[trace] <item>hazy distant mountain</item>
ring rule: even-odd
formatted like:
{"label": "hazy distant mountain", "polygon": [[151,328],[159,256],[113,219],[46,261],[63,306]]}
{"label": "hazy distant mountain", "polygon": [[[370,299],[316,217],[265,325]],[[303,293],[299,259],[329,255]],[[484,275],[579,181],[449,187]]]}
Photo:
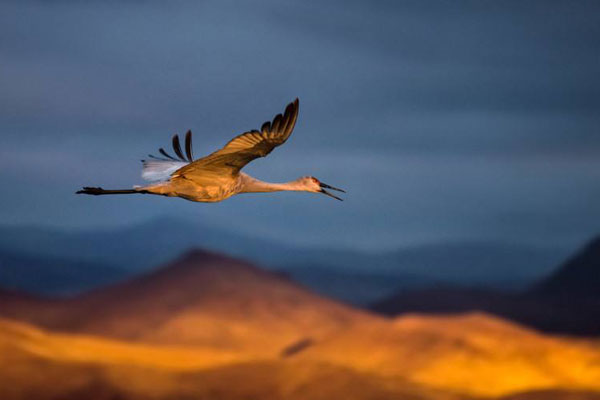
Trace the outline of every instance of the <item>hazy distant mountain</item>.
{"label": "hazy distant mountain", "polygon": [[115,267],[87,261],[78,261],[48,257],[23,255],[18,253],[0,250],[0,287],[10,289],[32,293],[45,294],[72,294],[112,283],[124,278],[128,272]]}
{"label": "hazy distant mountain", "polygon": [[341,267],[317,266],[311,264],[288,269],[283,272],[295,281],[307,286],[317,293],[359,306],[367,305],[391,295],[399,290],[414,289],[432,286],[435,280],[416,275],[412,275],[408,273],[386,272],[363,270],[349,270]]}
{"label": "hazy distant mountain", "polygon": [[509,293],[490,290],[444,286],[432,287],[422,290],[403,290],[372,305],[371,309],[386,315],[396,315],[409,312],[446,313],[474,311],[484,311],[499,315],[547,331],[573,334],[600,335],[600,239],[595,239],[560,267],[551,275],[533,286],[531,290],[520,293]]}
{"label": "hazy distant mountain", "polygon": [[567,254],[563,250],[516,244],[485,242],[464,242],[460,243],[443,243],[424,245],[397,251],[394,255],[395,267],[403,272],[432,279],[441,282],[466,286],[483,286],[514,290],[523,289],[528,285],[548,275],[554,268]]}
{"label": "hazy distant mountain", "polygon": [[211,226],[201,225],[174,218],[159,218],[137,225],[121,228],[65,231],[46,227],[18,227],[10,226],[0,227],[0,247],[26,254],[57,257],[106,263],[137,271],[146,271],[168,262],[185,251],[195,248],[203,248],[258,262],[266,266],[280,268],[287,265],[303,265],[307,263],[358,268],[371,265],[379,256],[346,249],[326,249],[297,247],[283,242],[277,242],[224,230]]}
{"label": "hazy distant mountain", "polygon": [[[258,252],[263,252],[268,248],[273,247],[270,242],[220,230],[213,227],[189,223],[182,220],[162,218],[152,220],[146,223],[122,228],[65,231],[46,227],[0,227],[0,247],[27,254],[43,256],[49,256],[105,263],[111,265],[116,265],[133,270],[148,270],[171,260],[185,251],[196,247],[200,247],[223,251],[229,254],[238,255],[248,249]],[[284,251],[289,248],[282,245],[275,248]]]}
{"label": "hazy distant mountain", "polygon": [[[331,260],[328,264],[313,264],[307,256],[307,262],[288,265],[285,269],[294,279],[321,293],[358,305],[366,305],[385,298],[395,292],[440,286],[459,285],[469,287],[493,288],[509,291],[520,291],[551,273],[560,260],[566,256],[563,250],[505,243],[471,242],[461,243],[441,243],[417,246],[386,253],[357,256],[351,253],[334,257],[341,260],[352,259],[341,265]],[[314,259],[319,260],[319,254],[313,250]]]}
{"label": "hazy distant mountain", "polygon": [[[60,231],[47,228],[23,227],[0,227],[0,246],[17,253],[40,257],[50,257],[113,265],[127,270],[146,271],[165,263],[187,250],[198,247],[214,250],[253,261],[274,269],[284,269],[293,276],[322,293],[358,304],[370,303],[390,294],[390,290],[407,287],[414,282],[416,288],[428,282],[444,282],[448,284],[474,285],[499,288],[520,289],[548,274],[566,254],[560,249],[498,243],[479,243],[475,242],[430,244],[381,253],[369,253],[346,249],[304,248],[245,235],[175,219],[163,218],[135,226],[110,230]],[[335,274],[335,284],[321,285],[321,276]],[[357,285],[357,276],[364,278],[365,285],[360,289]]]}

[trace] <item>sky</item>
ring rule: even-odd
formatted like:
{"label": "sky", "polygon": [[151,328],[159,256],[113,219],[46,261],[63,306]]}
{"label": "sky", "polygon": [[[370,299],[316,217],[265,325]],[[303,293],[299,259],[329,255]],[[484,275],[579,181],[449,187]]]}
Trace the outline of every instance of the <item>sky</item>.
{"label": "sky", "polygon": [[[76,1],[0,1],[0,224],[96,229],[140,223],[156,217],[170,216],[230,230],[305,245],[334,246],[376,250],[442,241],[487,240],[575,247],[600,232],[600,3],[593,1],[296,1],[168,1]],[[126,188],[142,183],[140,158],[170,144],[171,134],[193,130],[195,156],[212,152],[237,134],[253,129],[283,110],[295,97],[300,97],[300,116],[291,139],[266,158],[254,161],[243,170],[263,180],[286,181],[308,174],[348,191],[345,203],[308,193],[246,194],[215,204],[192,203],[184,200],[145,196],[87,197],[73,194],[81,185]]]}

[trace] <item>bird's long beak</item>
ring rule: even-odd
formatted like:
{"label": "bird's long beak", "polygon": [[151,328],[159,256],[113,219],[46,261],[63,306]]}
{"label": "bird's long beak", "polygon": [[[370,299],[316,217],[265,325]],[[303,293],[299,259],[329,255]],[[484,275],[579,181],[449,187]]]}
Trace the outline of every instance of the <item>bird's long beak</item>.
{"label": "bird's long beak", "polygon": [[325,189],[329,189],[341,192],[346,193],[345,190],[339,188],[333,187],[324,183],[320,183],[321,190],[319,191],[324,194],[340,201],[343,201],[343,199],[334,195],[331,193],[325,190]]}

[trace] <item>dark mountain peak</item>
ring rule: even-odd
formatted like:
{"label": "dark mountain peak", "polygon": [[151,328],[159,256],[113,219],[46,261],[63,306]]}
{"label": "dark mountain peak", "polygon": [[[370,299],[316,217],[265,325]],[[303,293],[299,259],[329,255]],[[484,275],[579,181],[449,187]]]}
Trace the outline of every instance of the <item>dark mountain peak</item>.
{"label": "dark mountain peak", "polygon": [[210,270],[231,276],[240,273],[244,274],[249,273],[273,276],[279,275],[258,267],[250,262],[221,253],[200,248],[193,248],[158,270],[145,276],[151,276],[155,274],[166,274],[170,275],[185,271],[191,272],[198,270]]}
{"label": "dark mountain peak", "polygon": [[228,291],[234,287],[238,290],[242,290],[252,282],[262,281],[262,285],[275,279],[282,279],[280,275],[260,268],[248,262],[216,252],[198,248],[189,250],[179,257],[163,266],[150,272],[133,278],[120,284],[89,294],[93,297],[105,294],[118,292],[130,297],[133,293],[146,299],[147,296],[177,292],[179,297],[190,300],[199,296],[205,296],[209,293],[216,293],[222,291]]}
{"label": "dark mountain peak", "polygon": [[535,287],[532,293],[540,295],[555,296],[565,296],[577,298],[586,297],[597,297],[600,292],[600,237],[597,237],[592,240],[577,253],[556,270],[552,275],[545,279]]}
{"label": "dark mountain peak", "polygon": [[[262,269],[245,261],[201,249],[194,249],[161,268],[121,283],[66,300],[49,313],[46,308],[33,308],[27,320],[52,329],[99,334],[128,339],[175,344],[207,344],[221,346],[257,348],[267,346],[277,352],[304,337],[317,337],[367,317],[360,312],[316,295],[278,273]],[[266,341],[265,330],[273,336]]]}

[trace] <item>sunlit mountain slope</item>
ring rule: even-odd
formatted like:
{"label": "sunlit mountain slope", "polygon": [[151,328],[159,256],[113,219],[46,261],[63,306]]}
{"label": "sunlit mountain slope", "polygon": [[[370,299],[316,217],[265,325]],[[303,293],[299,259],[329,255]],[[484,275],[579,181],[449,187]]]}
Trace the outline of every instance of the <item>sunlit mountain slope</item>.
{"label": "sunlit mountain slope", "polygon": [[316,295],[278,274],[266,271],[239,260],[213,253],[193,251],[167,266],[149,274],[124,283],[65,301],[37,301],[19,298],[6,301],[2,314],[56,330],[100,335],[149,343],[208,346],[254,353],[276,355],[285,348],[303,340],[313,341],[360,323],[365,324],[383,319]]}
{"label": "sunlit mountain slope", "polygon": [[[596,342],[547,336],[504,320],[480,313],[446,316],[411,315],[393,319],[379,317],[318,296],[282,276],[218,254],[195,251],[152,273],[125,283],[66,300],[49,301],[10,293],[0,294],[0,313],[45,327],[41,330],[23,322],[0,322],[0,389],[5,390],[36,390],[45,396],[44,385],[52,385],[50,400],[90,398],[99,394],[98,399],[282,399],[398,399],[495,398],[505,396],[583,396],[587,398],[600,390],[600,345]],[[45,398],[12,393],[0,397],[4,399]]]}
{"label": "sunlit mountain slope", "polygon": [[[266,357],[195,346],[188,347],[141,344],[83,335],[53,333],[22,323],[0,319],[0,396],[3,400],[46,399],[128,400],[149,399],[275,399],[310,400],[338,398],[351,399],[465,400],[494,398],[498,395],[511,399],[597,400],[598,381],[594,382],[593,371],[598,365],[599,349],[563,340],[547,338],[484,315],[468,315],[460,317],[428,318],[412,316],[387,324],[388,332],[363,326],[362,336],[351,339],[355,332],[325,341],[289,357]],[[587,358],[581,352],[590,352]]]}
{"label": "sunlit mountain slope", "polygon": [[481,313],[453,316],[405,316],[394,320],[389,327],[384,329],[377,324],[363,325],[326,340],[306,350],[299,357],[313,358],[351,366],[360,370],[371,371],[387,375],[398,375],[428,386],[482,396],[499,396],[508,393],[547,388],[562,388],[586,390],[600,390],[600,346],[546,336],[509,322]]}
{"label": "sunlit mountain slope", "polygon": [[387,377],[376,374],[360,372],[348,367],[316,361],[250,358],[211,349],[140,345],[88,336],[50,333],[22,323],[0,320],[0,398],[7,400],[85,399],[92,400],[125,399],[129,400],[154,399],[209,399],[213,400],[240,399],[260,399],[323,400],[335,398],[354,399],[459,400],[466,397],[427,388],[398,377]]}

